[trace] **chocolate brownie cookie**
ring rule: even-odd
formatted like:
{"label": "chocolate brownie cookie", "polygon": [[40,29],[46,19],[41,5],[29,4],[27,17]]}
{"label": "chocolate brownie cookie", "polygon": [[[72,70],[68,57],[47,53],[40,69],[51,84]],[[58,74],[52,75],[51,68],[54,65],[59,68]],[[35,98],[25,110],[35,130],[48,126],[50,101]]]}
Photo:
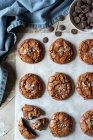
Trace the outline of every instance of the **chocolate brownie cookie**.
{"label": "chocolate brownie cookie", "polygon": [[52,60],[56,63],[60,64],[64,64],[70,62],[72,60],[73,56],[73,50],[71,44],[64,40],[60,38],[56,40],[51,46],[49,50],[50,56]]}
{"label": "chocolate brownie cookie", "polygon": [[79,52],[80,58],[86,63],[92,65],[93,63],[93,39],[88,39],[84,41],[80,44]]}
{"label": "chocolate brownie cookie", "polygon": [[33,123],[32,124],[32,128],[33,130],[37,130],[41,131],[45,129],[46,127],[47,122],[46,124],[47,120],[46,118],[42,118],[37,120]]}
{"label": "chocolate brownie cookie", "polygon": [[41,96],[43,91],[43,82],[42,81],[37,75],[29,73],[30,74],[27,74],[21,78],[20,82],[19,83],[19,88],[20,92],[25,98],[30,99],[35,99]]}
{"label": "chocolate brownie cookie", "polygon": [[35,118],[40,117],[41,113],[41,109],[38,107],[33,105],[29,105],[25,104],[22,108],[23,115],[25,119],[29,119],[30,120]]}
{"label": "chocolate brownie cookie", "polygon": [[56,137],[64,137],[68,135],[72,132],[73,128],[73,120],[71,116],[64,112],[58,112],[54,114],[51,119],[49,126],[50,132]]}
{"label": "chocolate brownie cookie", "polygon": [[42,58],[43,56],[43,47],[41,43],[42,42],[37,41],[39,40],[31,39],[26,39],[28,40],[24,40],[20,45],[18,51],[19,56],[21,59],[23,61],[27,63],[30,63],[31,64],[39,62]]}
{"label": "chocolate brownie cookie", "polygon": [[81,118],[80,121],[80,126],[82,130],[85,134],[89,136],[93,136],[93,109],[91,110],[90,110],[84,113]]}
{"label": "chocolate brownie cookie", "polygon": [[18,127],[21,134],[24,138],[29,139],[33,139],[37,137],[36,133],[31,129],[27,123],[27,121],[25,119],[21,118],[21,120],[19,122]]}
{"label": "chocolate brownie cookie", "polygon": [[68,76],[62,73],[55,73],[54,75],[49,78],[47,88],[48,91],[50,96],[56,100],[62,100],[67,98],[71,95],[72,89],[71,81],[70,80]]}
{"label": "chocolate brownie cookie", "polygon": [[79,76],[76,87],[77,92],[85,99],[93,99],[93,73],[88,72],[86,73],[85,73]]}

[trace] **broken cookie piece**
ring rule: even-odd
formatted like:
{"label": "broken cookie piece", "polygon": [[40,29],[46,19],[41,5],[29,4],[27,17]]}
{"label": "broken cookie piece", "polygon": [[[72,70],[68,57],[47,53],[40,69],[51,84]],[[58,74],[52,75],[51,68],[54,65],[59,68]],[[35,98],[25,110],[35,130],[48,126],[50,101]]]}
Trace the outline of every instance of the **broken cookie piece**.
{"label": "broken cookie piece", "polygon": [[32,128],[33,130],[37,130],[41,131],[45,129],[46,129],[48,120],[47,118],[42,118],[37,120],[33,123],[32,124]]}
{"label": "broken cookie piece", "polygon": [[39,107],[33,105],[29,105],[25,104],[22,108],[23,115],[25,119],[29,119],[29,120],[40,117],[42,111],[41,110]]}
{"label": "broken cookie piece", "polygon": [[19,122],[18,127],[21,134],[24,138],[29,139],[33,139],[37,137],[36,133],[32,130],[25,119],[21,118],[21,120]]}

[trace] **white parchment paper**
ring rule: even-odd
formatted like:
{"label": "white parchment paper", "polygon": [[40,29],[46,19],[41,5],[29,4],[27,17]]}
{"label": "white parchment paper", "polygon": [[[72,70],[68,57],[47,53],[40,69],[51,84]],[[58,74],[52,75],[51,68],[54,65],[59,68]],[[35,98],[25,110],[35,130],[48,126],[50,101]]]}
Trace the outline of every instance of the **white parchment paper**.
{"label": "white parchment paper", "polygon": [[[21,107],[25,104],[37,105],[38,106],[42,108],[46,113],[46,117],[47,117],[50,119],[53,113],[60,111],[62,111],[66,112],[72,116],[75,120],[75,130],[72,134],[68,136],[63,138],[59,138],[53,137],[53,136],[49,131],[49,129],[39,132],[37,132],[39,135],[39,137],[35,139],[38,140],[52,140],[50,139],[57,140],[61,140],[59,139],[66,140],[91,140],[93,139],[93,137],[90,137],[84,134],[83,133],[80,128],[79,123],[81,115],[86,111],[93,108],[93,100],[84,100],[81,96],[76,93],[76,90],[73,94],[69,99],[62,101],[57,101],[53,99],[48,95],[47,90],[45,90],[45,92],[41,98],[32,100],[25,99],[20,93],[19,91],[18,84],[19,81],[22,76],[28,73],[33,73],[38,75],[42,78],[46,85],[47,85],[48,78],[56,72],[62,72],[68,74],[74,81],[75,84],[79,75],[86,72],[92,72],[93,70],[93,66],[85,64],[85,63],[81,61],[78,55],[76,55],[75,59],[71,62],[68,64],[60,65],[53,62],[50,58],[48,52],[48,50],[51,44],[57,38],[54,34],[55,33],[27,33],[25,34],[19,34],[19,38],[21,38],[19,42],[19,45],[24,39],[33,38],[40,40],[42,42],[43,37],[47,37],[49,38],[49,42],[44,46],[45,48],[45,56],[43,60],[39,63],[35,64],[27,64],[21,61],[19,57],[17,55],[16,59],[16,63],[17,81],[16,92],[16,96],[15,107],[16,105],[15,112],[15,140],[24,140],[24,139],[20,134],[18,130],[18,122],[22,116]],[[86,39],[93,38],[93,35],[91,34],[81,34],[73,35],[69,33],[63,33],[61,37],[69,41],[73,44],[75,49],[77,50],[81,41]]]}

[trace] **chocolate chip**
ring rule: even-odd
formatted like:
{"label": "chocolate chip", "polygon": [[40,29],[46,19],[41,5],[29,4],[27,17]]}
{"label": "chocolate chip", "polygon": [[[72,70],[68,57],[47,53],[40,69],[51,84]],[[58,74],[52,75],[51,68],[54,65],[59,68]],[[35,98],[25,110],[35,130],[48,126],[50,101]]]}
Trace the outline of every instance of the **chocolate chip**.
{"label": "chocolate chip", "polygon": [[82,9],[78,6],[75,6],[75,12],[77,13],[81,13]]}
{"label": "chocolate chip", "polygon": [[57,37],[62,35],[62,32],[58,31],[56,31],[55,34]]}
{"label": "chocolate chip", "polygon": [[73,34],[77,34],[78,32],[78,30],[76,29],[72,29],[71,32]]}
{"label": "chocolate chip", "polygon": [[44,37],[43,40],[44,43],[46,43],[50,40],[46,37]]}
{"label": "chocolate chip", "polygon": [[77,6],[82,6],[84,3],[80,0],[78,1],[77,2]]}
{"label": "chocolate chip", "polygon": [[92,0],[87,0],[87,3],[90,4],[92,3]]}
{"label": "chocolate chip", "polygon": [[54,27],[52,26],[51,25],[48,29],[49,32],[53,32],[54,31]]}
{"label": "chocolate chip", "polygon": [[89,26],[86,26],[86,29],[91,29],[93,27]]}
{"label": "chocolate chip", "polygon": [[72,15],[74,17],[78,16],[76,12],[73,12]]}
{"label": "chocolate chip", "polygon": [[64,21],[65,20],[65,16],[61,15],[60,14],[59,20]]}
{"label": "chocolate chip", "polygon": [[61,30],[65,30],[66,29],[65,25],[60,25],[59,28]]}
{"label": "chocolate chip", "polygon": [[82,25],[84,28],[88,25],[86,21],[84,21],[83,20]]}
{"label": "chocolate chip", "polygon": [[74,19],[75,23],[79,23],[80,22],[80,18],[79,17],[75,17]]}
{"label": "chocolate chip", "polygon": [[87,19],[84,15],[82,18],[81,16],[81,21],[86,21]]}

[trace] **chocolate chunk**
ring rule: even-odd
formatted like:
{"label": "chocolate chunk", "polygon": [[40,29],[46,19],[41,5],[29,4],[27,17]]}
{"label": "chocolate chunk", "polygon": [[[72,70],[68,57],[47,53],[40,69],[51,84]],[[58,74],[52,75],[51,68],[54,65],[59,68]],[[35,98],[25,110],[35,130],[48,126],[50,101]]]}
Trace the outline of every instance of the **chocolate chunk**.
{"label": "chocolate chunk", "polygon": [[88,20],[88,24],[91,23],[93,23],[93,18],[91,17],[89,17]]}
{"label": "chocolate chunk", "polygon": [[82,12],[81,14],[80,12],[79,17],[82,18],[84,14]]}
{"label": "chocolate chunk", "polygon": [[81,21],[86,21],[87,19],[84,15],[82,18],[81,16]]}
{"label": "chocolate chunk", "polygon": [[72,15],[74,17],[78,16],[76,12],[73,12]]}
{"label": "chocolate chunk", "polygon": [[65,30],[66,29],[65,25],[60,25],[59,29],[61,30]]}
{"label": "chocolate chunk", "polygon": [[87,3],[90,4],[92,3],[92,0],[87,0]]}
{"label": "chocolate chunk", "polygon": [[65,20],[65,16],[61,15],[60,14],[59,20],[64,21]]}
{"label": "chocolate chunk", "polygon": [[60,31],[56,31],[55,34],[57,37],[62,35],[62,32]]}
{"label": "chocolate chunk", "polygon": [[75,6],[75,12],[77,13],[81,13],[82,9],[78,6]]}
{"label": "chocolate chunk", "polygon": [[91,29],[91,26],[86,26],[86,29]]}
{"label": "chocolate chunk", "polygon": [[82,25],[84,28],[87,26],[87,22],[85,21],[84,22],[83,20]]}
{"label": "chocolate chunk", "polygon": [[82,6],[84,3],[80,0],[78,1],[77,2],[77,6]]}
{"label": "chocolate chunk", "polygon": [[53,32],[54,31],[54,27],[52,26],[51,25],[48,29],[49,32]]}
{"label": "chocolate chunk", "polygon": [[44,43],[46,43],[50,40],[46,37],[44,37],[43,40]]}
{"label": "chocolate chunk", "polygon": [[80,22],[80,18],[79,17],[75,17],[74,19],[75,23],[79,23]]}
{"label": "chocolate chunk", "polygon": [[72,29],[71,32],[73,34],[77,34],[78,32],[78,30],[76,29]]}

